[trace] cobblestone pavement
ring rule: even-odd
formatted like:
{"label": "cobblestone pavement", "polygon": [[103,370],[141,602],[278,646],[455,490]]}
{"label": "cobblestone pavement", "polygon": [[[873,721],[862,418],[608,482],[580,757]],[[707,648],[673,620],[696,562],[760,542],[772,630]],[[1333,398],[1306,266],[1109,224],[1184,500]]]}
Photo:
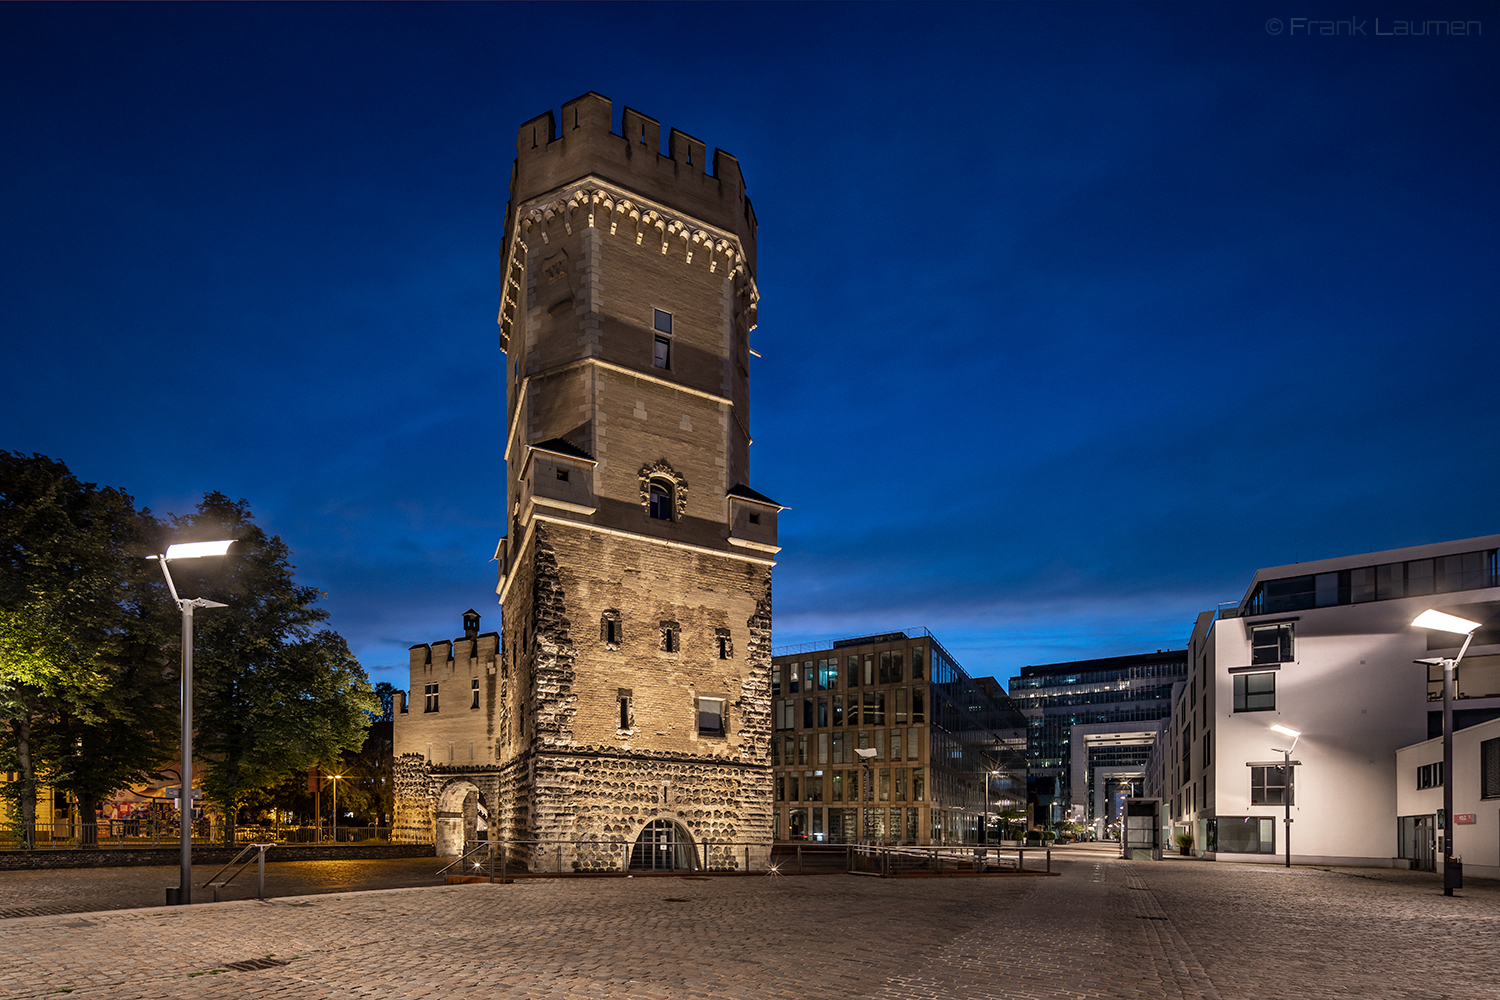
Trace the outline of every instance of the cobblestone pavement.
{"label": "cobblestone pavement", "polygon": [[[112,909],[159,906],[165,902],[165,887],[178,885],[179,867],[168,866],[0,871],[0,918],[63,914]],[[447,861],[427,857],[398,859],[358,859],[267,863],[267,895],[280,897],[346,891],[435,885],[434,873]],[[256,865],[250,864],[220,893],[223,900],[253,899],[256,894]],[[212,901],[213,891],[201,888],[221,866],[197,864],[193,869],[195,902]]]}
{"label": "cobblestone pavement", "polygon": [[1130,862],[1078,850],[1053,855],[1061,876],[891,880],[845,875],[715,878],[701,876],[596,880],[523,880],[510,885],[441,886],[0,921],[0,997],[30,997],[59,993],[98,998],[337,997],[717,998],[834,997],[1081,1000],[1085,998],[1493,998],[1499,996],[1500,884],[1475,880],[1455,898],[1443,898],[1437,877],[1421,873],[1218,864],[1190,861]]}

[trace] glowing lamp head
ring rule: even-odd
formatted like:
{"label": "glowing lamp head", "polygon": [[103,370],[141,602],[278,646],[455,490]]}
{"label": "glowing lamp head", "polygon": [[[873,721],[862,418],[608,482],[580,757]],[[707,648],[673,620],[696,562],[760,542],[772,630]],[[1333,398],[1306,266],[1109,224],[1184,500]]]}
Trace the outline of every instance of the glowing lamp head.
{"label": "glowing lamp head", "polygon": [[1295,739],[1301,736],[1300,732],[1278,724],[1270,725],[1271,730]]}
{"label": "glowing lamp head", "polygon": [[1440,630],[1463,635],[1469,635],[1480,627],[1481,623],[1473,621],[1431,609],[1420,614],[1411,624],[1416,627]]}
{"label": "glowing lamp head", "polygon": [[224,555],[234,540],[213,541],[184,543],[177,543],[169,546],[165,554],[167,560]]}

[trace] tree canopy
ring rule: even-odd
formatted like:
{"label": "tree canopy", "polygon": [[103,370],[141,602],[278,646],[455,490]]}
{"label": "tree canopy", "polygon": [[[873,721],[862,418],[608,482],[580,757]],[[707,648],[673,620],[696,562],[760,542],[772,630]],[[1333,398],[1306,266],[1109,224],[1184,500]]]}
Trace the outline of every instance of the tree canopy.
{"label": "tree canopy", "polygon": [[42,456],[0,451],[0,765],[22,774],[7,790],[20,800],[24,828],[33,831],[38,779],[76,794],[87,821],[95,803],[117,790],[161,775],[178,752],[180,619],[157,564],[143,558],[174,542],[232,538],[236,542],[224,557],[172,561],[171,572],[182,597],[203,597],[228,605],[195,614],[195,755],[206,763],[199,786],[232,820],[237,806],[320,762],[360,748],[369,719],[383,708],[342,637],[324,626],[329,613],[314,605],[324,594],[294,580],[290,547],[255,524],[248,502],[209,492],[192,513],[160,522],[123,491],[80,481],[63,464]]}

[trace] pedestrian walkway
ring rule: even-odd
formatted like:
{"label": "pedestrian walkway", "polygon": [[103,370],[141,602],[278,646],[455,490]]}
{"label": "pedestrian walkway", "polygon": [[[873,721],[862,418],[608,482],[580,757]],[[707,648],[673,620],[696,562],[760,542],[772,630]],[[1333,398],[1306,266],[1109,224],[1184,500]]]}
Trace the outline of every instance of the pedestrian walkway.
{"label": "pedestrian walkway", "polygon": [[696,876],[593,880],[522,880],[510,885],[441,886],[0,921],[0,997],[39,997],[66,991],[78,998],[408,997],[649,998],[922,998],[926,1000],[1079,1000],[1083,998],[1326,998],[1495,997],[1493,943],[1500,932],[1500,885],[1476,882],[1452,899],[1427,874],[1223,864],[1126,862],[1100,852],[1054,854],[1061,877],[912,880],[827,876],[731,878]]}

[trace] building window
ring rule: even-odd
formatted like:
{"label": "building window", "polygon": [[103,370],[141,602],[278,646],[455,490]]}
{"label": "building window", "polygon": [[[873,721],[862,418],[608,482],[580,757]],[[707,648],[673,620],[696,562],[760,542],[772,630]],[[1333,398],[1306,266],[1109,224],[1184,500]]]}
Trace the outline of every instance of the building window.
{"label": "building window", "polygon": [[556,470],[556,477],[557,481],[565,482],[569,482],[569,470],[560,468]]}
{"label": "building window", "polygon": [[1211,766],[1211,750],[1212,742],[1210,738],[1211,734],[1210,730],[1205,730],[1203,734],[1202,753],[1202,764],[1205,769]]}
{"label": "building window", "polygon": [[619,611],[611,609],[605,611],[601,616],[601,639],[610,649],[616,649],[621,645],[623,638],[622,618]]}
{"label": "building window", "polygon": [[1294,804],[1294,790],[1289,768],[1282,765],[1251,767],[1251,804],[1279,806]]}
{"label": "building window", "polygon": [[1441,761],[1417,767],[1417,788],[1422,789],[1443,787],[1444,781],[1444,763]]}
{"label": "building window", "polygon": [[1284,622],[1277,624],[1251,627],[1252,665],[1257,665],[1289,662],[1293,660],[1293,622]]}
{"label": "building window", "polygon": [[864,705],[863,712],[864,724],[879,726],[885,724],[885,691],[865,691],[864,696]]}
{"label": "building window", "polygon": [[671,487],[662,481],[654,480],[649,485],[648,513],[651,519],[666,521],[673,520]]}
{"label": "building window", "polygon": [[424,712],[427,713],[439,712],[439,685],[435,683],[425,685],[424,692],[425,697]]}
{"label": "building window", "polygon": [[673,317],[672,313],[658,309],[654,309],[654,330],[659,333],[665,334],[669,336],[672,334],[673,326]]}
{"label": "building window", "polygon": [[654,347],[653,364],[655,368],[670,370],[670,352],[671,342],[669,337],[658,335],[654,339]]}
{"label": "building window", "polygon": [[680,630],[677,622],[663,620],[660,624],[661,636],[661,648],[663,652],[675,653],[679,651],[680,643]]}
{"label": "building window", "polygon": [[775,702],[775,727],[778,731],[794,729],[794,709],[795,699],[782,699]]}
{"label": "building window", "polygon": [[[724,660],[733,658],[733,647],[731,634],[728,629],[718,628],[716,632],[717,655],[719,659]],[[808,688],[812,688],[809,683]]]}
{"label": "building window", "polygon": [[760,514],[752,512],[748,514],[748,520],[750,524],[757,525],[761,524]]}
{"label": "building window", "polygon": [[785,801],[785,778],[784,773],[778,772],[775,777],[775,801]]}
{"label": "building window", "polygon": [[471,678],[471,709],[478,709],[480,706],[480,682],[478,678]]}
{"label": "building window", "polygon": [[1481,798],[1500,798],[1500,738],[1481,742],[1480,746]]}
{"label": "building window", "polygon": [[814,704],[812,698],[804,698],[802,701],[803,728],[808,729],[814,728]]}
{"label": "building window", "polygon": [[837,690],[838,672],[836,659],[824,659],[817,662],[817,685],[819,690]]}
{"label": "building window", "polygon": [[1207,820],[1207,834],[1204,849],[1210,852],[1253,854],[1275,854],[1275,820],[1271,817],[1219,817]]}
{"label": "building window", "polygon": [[823,771],[815,770],[803,771],[803,781],[804,801],[815,802],[823,801]]}
{"label": "building window", "polygon": [[721,736],[725,734],[724,706],[724,700],[720,698],[697,698],[698,729],[699,735],[717,735]]}
{"label": "building window", "polygon": [[618,729],[627,730],[633,728],[633,717],[632,708],[633,692],[628,689],[618,689],[617,693],[618,709]]}
{"label": "building window", "polygon": [[1240,674],[1234,677],[1234,712],[1270,711],[1276,708],[1275,688],[1276,674],[1271,672]]}

